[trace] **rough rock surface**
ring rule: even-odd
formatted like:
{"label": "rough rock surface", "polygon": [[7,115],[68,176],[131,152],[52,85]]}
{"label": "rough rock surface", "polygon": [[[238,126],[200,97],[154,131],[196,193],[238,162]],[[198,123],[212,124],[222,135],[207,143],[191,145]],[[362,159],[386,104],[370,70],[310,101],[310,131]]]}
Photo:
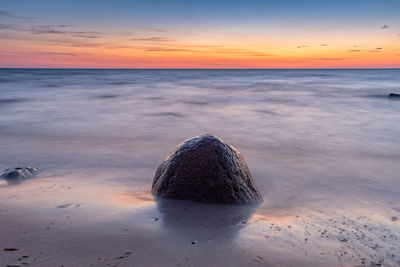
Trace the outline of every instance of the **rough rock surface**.
{"label": "rough rock surface", "polygon": [[392,93],[390,93],[388,97],[391,98],[399,98],[400,100],[400,94]]}
{"label": "rough rock surface", "polygon": [[36,175],[39,171],[40,170],[34,167],[16,167],[18,168],[4,170],[4,173],[0,176],[3,178],[9,183],[19,183]]}
{"label": "rough rock surface", "polygon": [[246,204],[262,202],[262,197],[256,186],[245,161],[238,150],[216,137],[209,135],[203,135],[185,141],[179,145],[175,152],[171,153],[161,164],[158,168],[153,181],[152,190],[153,194],[160,197],[187,200],[206,203],[225,204]]}

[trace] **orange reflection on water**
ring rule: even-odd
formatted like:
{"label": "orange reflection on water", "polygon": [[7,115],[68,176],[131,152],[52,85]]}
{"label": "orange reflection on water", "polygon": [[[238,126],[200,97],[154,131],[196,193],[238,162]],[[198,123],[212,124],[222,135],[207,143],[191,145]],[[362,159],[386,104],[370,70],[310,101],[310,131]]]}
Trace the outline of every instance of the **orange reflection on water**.
{"label": "orange reflection on water", "polygon": [[133,207],[137,208],[140,207],[145,207],[154,205],[154,199],[149,190],[150,190],[148,186],[143,186],[141,187],[137,187],[131,190],[127,191],[126,190],[122,192],[120,191],[110,193],[109,197],[106,202],[110,204],[128,208]]}

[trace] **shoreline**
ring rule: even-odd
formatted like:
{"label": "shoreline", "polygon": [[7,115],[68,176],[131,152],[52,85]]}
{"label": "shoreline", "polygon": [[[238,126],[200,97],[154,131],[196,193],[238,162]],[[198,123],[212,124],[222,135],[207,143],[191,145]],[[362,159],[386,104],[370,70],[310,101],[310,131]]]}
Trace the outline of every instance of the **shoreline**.
{"label": "shoreline", "polygon": [[[12,265],[26,263],[30,266],[128,266],[136,265],[149,266],[338,266],[368,265],[372,263],[394,266],[400,262],[400,248],[395,245],[400,243],[400,224],[396,219],[400,217],[400,208],[389,214],[385,211],[347,209],[337,210],[326,202],[321,209],[302,204],[294,209],[270,208],[268,201],[262,205],[249,207],[225,205],[214,205],[175,200],[154,200],[150,193],[148,185],[129,188],[97,184],[92,181],[82,182],[70,177],[37,178],[15,186],[0,187],[0,199],[3,204],[0,208],[1,230],[0,245],[0,264]],[[4,251],[4,248],[16,248],[18,251]],[[93,188],[87,194],[87,188]]]}

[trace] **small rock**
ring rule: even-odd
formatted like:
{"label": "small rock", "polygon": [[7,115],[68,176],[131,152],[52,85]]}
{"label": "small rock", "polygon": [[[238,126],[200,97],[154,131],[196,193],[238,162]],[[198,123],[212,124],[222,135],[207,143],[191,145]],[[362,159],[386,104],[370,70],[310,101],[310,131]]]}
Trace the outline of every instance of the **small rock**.
{"label": "small rock", "polygon": [[14,248],[4,248],[4,251],[9,251],[9,252],[13,251],[17,251],[20,249]]}
{"label": "small rock", "polygon": [[394,222],[398,220],[399,219],[395,216],[393,216],[392,218],[391,216],[391,221]]}
{"label": "small rock", "polygon": [[39,173],[39,169],[34,167],[16,167],[18,168],[10,169],[6,169],[2,175],[0,176],[3,178],[9,183],[14,184],[20,183],[25,180],[31,178],[37,174]]}
{"label": "small rock", "polygon": [[400,94],[392,93],[390,93],[388,97],[391,98],[396,98],[400,99]]}

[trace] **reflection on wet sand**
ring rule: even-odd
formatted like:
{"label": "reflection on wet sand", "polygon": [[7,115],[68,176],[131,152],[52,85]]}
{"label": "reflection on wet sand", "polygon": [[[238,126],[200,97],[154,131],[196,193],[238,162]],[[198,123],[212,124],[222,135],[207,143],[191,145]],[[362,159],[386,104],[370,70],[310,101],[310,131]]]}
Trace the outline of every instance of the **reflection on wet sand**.
{"label": "reflection on wet sand", "polygon": [[219,239],[227,241],[235,239],[240,231],[245,225],[255,211],[257,207],[253,206],[219,205],[204,204],[187,201],[160,199],[157,199],[156,203],[158,211],[161,215],[161,224],[163,229],[177,236],[183,235],[201,239],[205,241]]}
{"label": "reflection on wet sand", "polygon": [[33,180],[28,180],[21,184],[13,186],[7,185],[6,183],[0,184],[1,195],[1,199],[6,202],[8,197],[19,198],[19,204],[27,209],[36,207],[39,202],[42,208],[64,208],[79,207],[84,203],[87,208],[101,206],[108,209],[113,210],[137,208],[142,208],[154,205],[154,201],[148,186],[138,186],[131,188],[110,184],[100,184],[93,181],[84,181],[77,179],[80,175],[78,174],[72,174],[61,176],[63,177],[44,174]]}

